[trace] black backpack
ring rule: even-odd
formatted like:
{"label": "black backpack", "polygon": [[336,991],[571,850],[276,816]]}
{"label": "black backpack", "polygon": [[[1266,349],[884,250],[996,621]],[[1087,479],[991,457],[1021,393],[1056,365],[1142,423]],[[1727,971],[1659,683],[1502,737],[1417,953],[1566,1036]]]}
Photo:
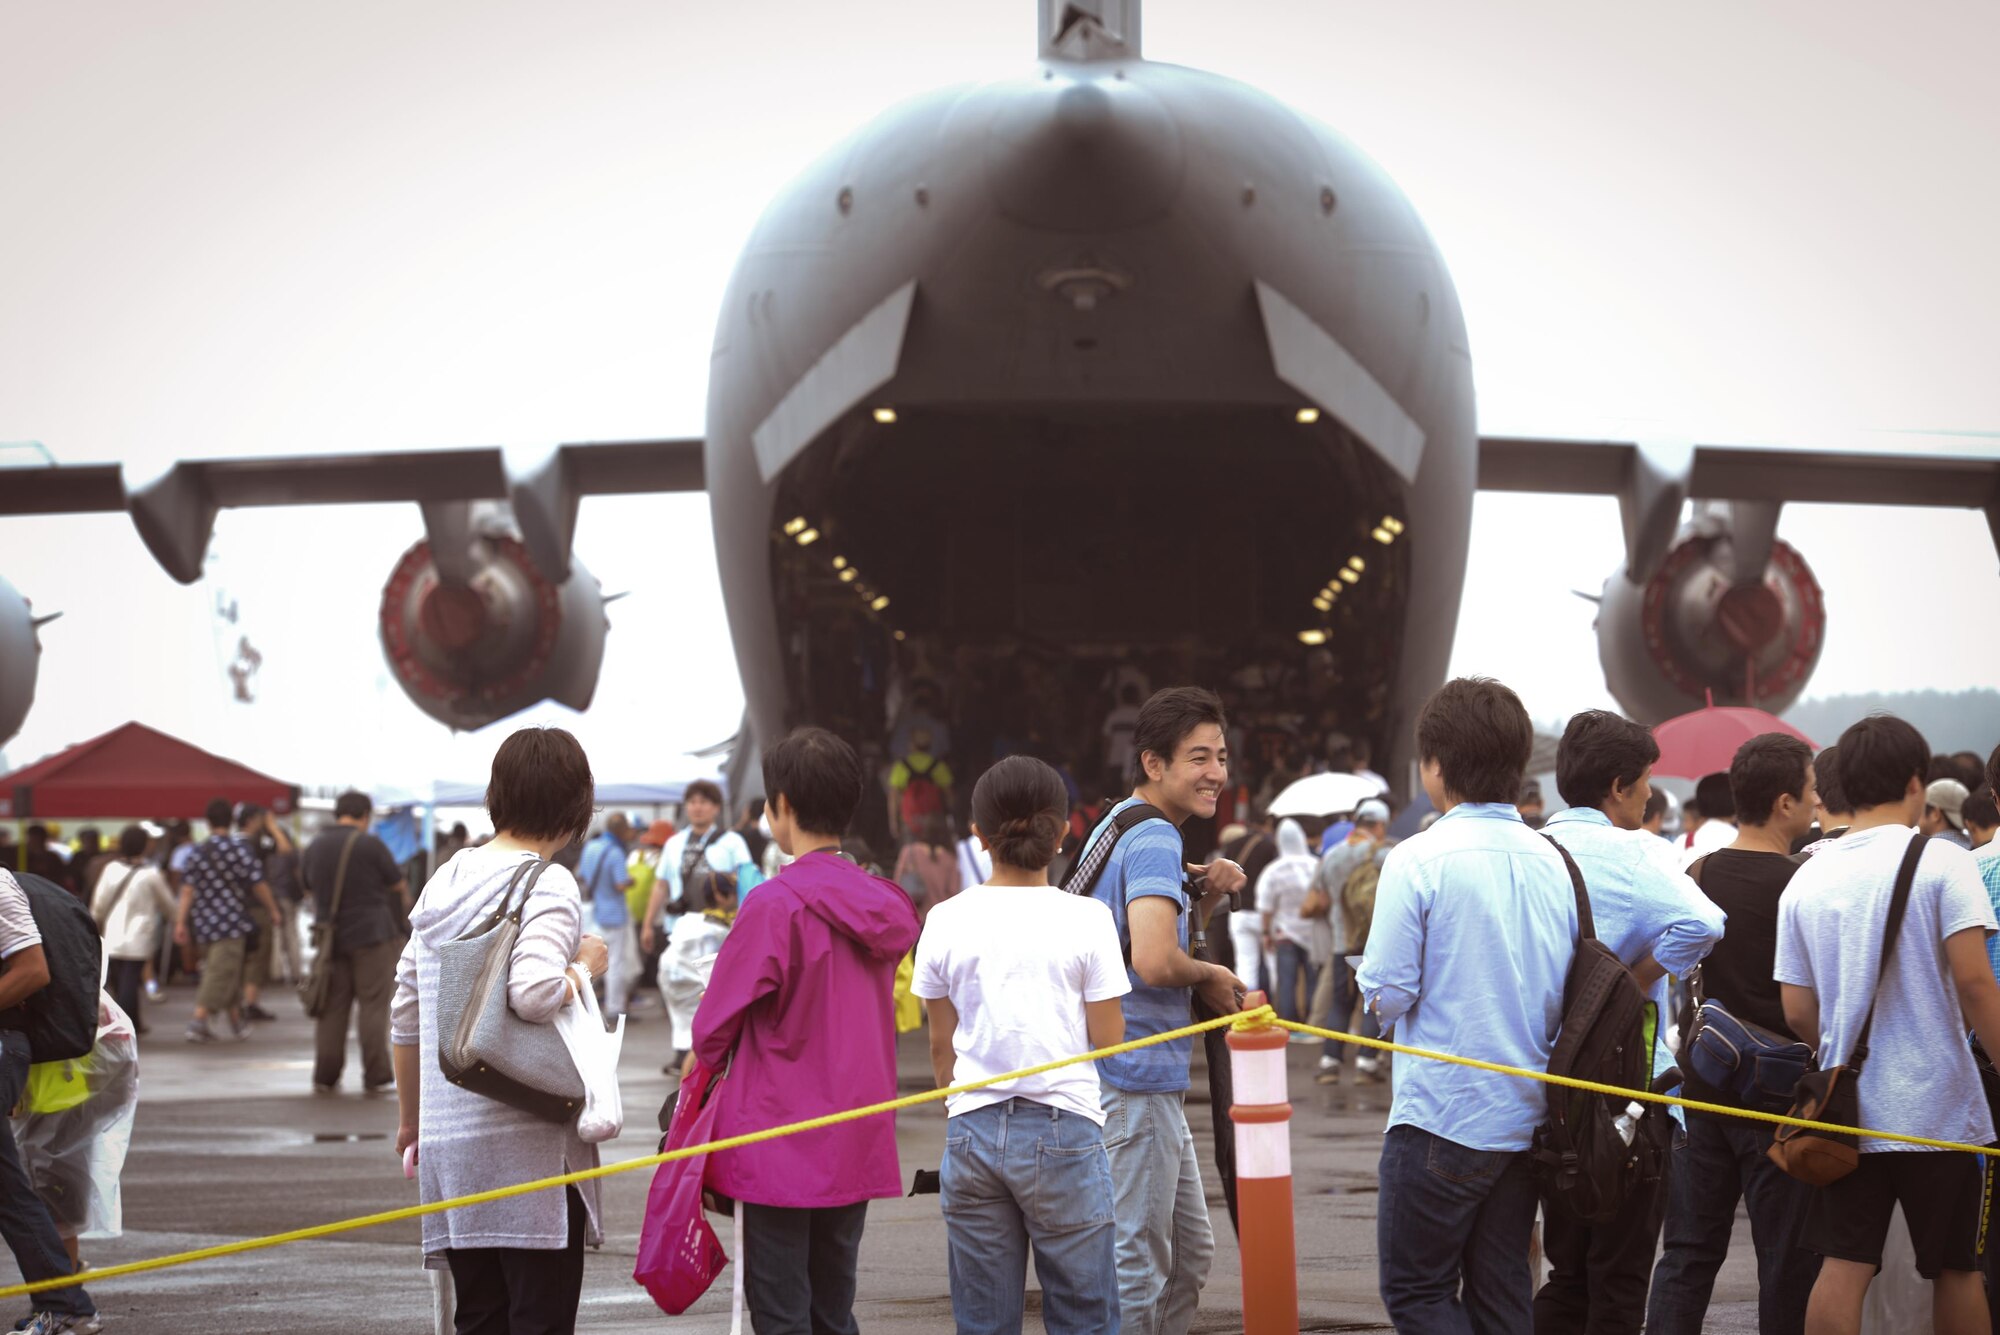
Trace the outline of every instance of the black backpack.
{"label": "black backpack", "polygon": [[41,939],[50,979],[47,985],[15,1007],[0,1012],[0,1029],[22,1030],[29,1040],[32,1063],[84,1058],[94,1047],[98,1030],[100,980],[102,976],[102,938],[96,922],[83,903],[67,891],[35,874],[17,874]]}
{"label": "black backpack", "polygon": [[[1612,1220],[1637,1188],[1660,1177],[1670,1125],[1658,1105],[1645,1105],[1637,1119],[1627,1118],[1628,1097],[1603,1095],[1556,1084],[1544,1084],[1549,1118],[1535,1133],[1532,1158],[1543,1200],[1558,1203],[1585,1223]],[[1649,1055],[1644,1031],[1650,1004],[1633,974],[1609,947],[1596,939],[1589,900],[1582,874],[1567,850],[1550,840],[1564,861],[1575,894],[1580,938],[1565,983],[1561,1024],[1547,1072],[1632,1090],[1649,1088]],[[1620,1134],[1619,1120],[1625,1119],[1631,1138]]]}

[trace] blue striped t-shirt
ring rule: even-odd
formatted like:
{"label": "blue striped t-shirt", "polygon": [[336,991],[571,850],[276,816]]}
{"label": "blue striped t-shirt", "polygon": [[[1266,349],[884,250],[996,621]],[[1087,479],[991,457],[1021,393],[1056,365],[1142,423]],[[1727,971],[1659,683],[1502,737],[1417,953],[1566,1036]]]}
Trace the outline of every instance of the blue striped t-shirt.
{"label": "blue striped t-shirt", "polygon": [[[1180,910],[1187,908],[1180,832],[1164,819],[1146,820],[1126,833],[1115,848],[1092,893],[1110,907],[1121,943],[1130,943],[1126,906],[1135,899],[1153,895],[1173,899]],[[1188,1089],[1193,1039],[1185,1037],[1099,1060],[1097,1064],[1100,1081],[1131,1093],[1178,1092]],[[1191,1023],[1191,988],[1164,988],[1145,985],[1127,965],[1132,990],[1123,999],[1126,1041],[1178,1029]],[[1131,797],[1109,810],[1083,846],[1088,849],[1104,834],[1116,813],[1138,802]],[[1179,946],[1185,951],[1188,944],[1188,916],[1182,911],[1177,924]]]}

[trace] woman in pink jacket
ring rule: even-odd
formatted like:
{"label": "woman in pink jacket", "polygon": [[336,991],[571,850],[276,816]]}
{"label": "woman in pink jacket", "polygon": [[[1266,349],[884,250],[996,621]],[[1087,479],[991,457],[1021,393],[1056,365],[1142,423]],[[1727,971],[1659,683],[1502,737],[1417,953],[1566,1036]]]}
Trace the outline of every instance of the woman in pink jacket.
{"label": "woman in pink jacket", "polygon": [[[744,899],[694,1020],[694,1051],[707,1067],[728,1070],[720,1086],[714,1135],[723,1138],[894,1098],[897,1089],[893,993],[896,966],[918,937],[918,918],[909,897],[894,883],[863,871],[837,854],[840,840],[862,798],[865,773],[853,749],[828,731],[803,727],[779,742],[762,758],[767,811],[776,843],[795,861]],[[705,1174],[706,1186],[744,1203],[743,1276],[755,1330],[853,1332],[855,1277],[867,1199],[902,1195],[893,1117],[883,1115],[715,1154]]]}

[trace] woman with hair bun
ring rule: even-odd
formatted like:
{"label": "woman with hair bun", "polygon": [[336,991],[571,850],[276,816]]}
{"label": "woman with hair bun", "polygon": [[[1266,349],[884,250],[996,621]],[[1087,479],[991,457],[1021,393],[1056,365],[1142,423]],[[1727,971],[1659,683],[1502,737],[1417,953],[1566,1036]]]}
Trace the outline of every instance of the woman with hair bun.
{"label": "woman with hair bun", "polygon": [[[999,762],[977,781],[972,800],[972,830],[993,859],[992,878],[933,907],[917,947],[913,993],[928,1003],[933,1067],[940,1087],[1050,1062],[1123,1041],[1122,997],[1131,988],[1112,917],[1104,903],[1050,886],[1047,872],[1067,829],[1068,796],[1058,772],[1039,760],[1018,755]],[[1009,1335],[1022,1329],[1027,1257],[1032,1246],[1041,1289],[1043,1322],[1050,1335],[1117,1330],[1120,1318],[1114,1256],[1114,1200],[1095,1065],[1084,1063],[952,1096],[941,1176],[954,1314],[959,1335]]]}

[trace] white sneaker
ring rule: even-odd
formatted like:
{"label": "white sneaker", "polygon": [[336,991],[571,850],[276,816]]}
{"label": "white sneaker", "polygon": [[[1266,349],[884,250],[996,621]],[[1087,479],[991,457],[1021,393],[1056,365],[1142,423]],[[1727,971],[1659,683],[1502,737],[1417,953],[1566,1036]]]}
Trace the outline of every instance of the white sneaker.
{"label": "white sneaker", "polygon": [[157,979],[146,981],[144,988],[147,998],[156,1001],[161,995],[161,988]]}
{"label": "white sneaker", "polygon": [[1318,1062],[1318,1068],[1321,1072],[1332,1071],[1340,1071],[1342,1063],[1341,1059],[1332,1055],[1322,1054]]}
{"label": "white sneaker", "polygon": [[1372,1055],[1363,1055],[1356,1058],[1356,1069],[1363,1074],[1373,1075],[1378,1073],[1380,1065],[1380,1058]]}

